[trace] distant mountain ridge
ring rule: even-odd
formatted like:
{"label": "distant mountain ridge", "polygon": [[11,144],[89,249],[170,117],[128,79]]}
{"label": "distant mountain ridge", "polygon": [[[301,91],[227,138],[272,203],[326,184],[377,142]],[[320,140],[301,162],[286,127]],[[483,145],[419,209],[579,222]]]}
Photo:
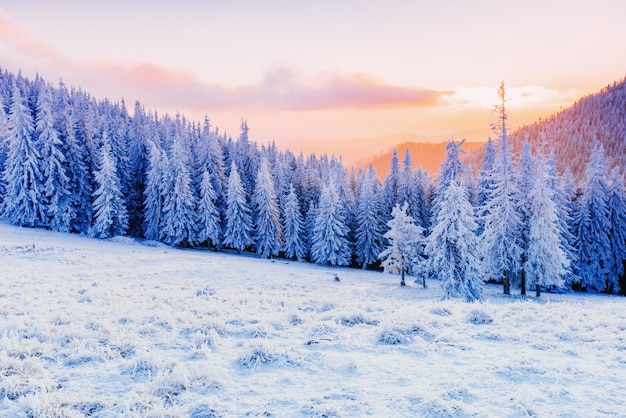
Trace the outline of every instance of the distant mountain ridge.
{"label": "distant mountain ridge", "polygon": [[[560,170],[570,169],[577,180],[582,179],[585,167],[589,159],[593,146],[596,141],[604,146],[609,167],[626,167],[626,78],[607,86],[598,92],[581,98],[570,107],[562,110],[548,117],[514,130],[511,135],[511,142],[514,152],[519,152],[524,141],[527,137],[534,152],[541,148],[544,142],[548,149],[553,151]],[[393,149],[397,149],[401,160],[407,145],[412,155],[414,168],[420,165],[431,175],[435,175],[445,158],[445,148],[447,141],[429,143],[420,138],[418,143],[410,139],[388,145],[387,150],[360,160],[355,164],[360,167],[367,167],[371,162],[382,179],[387,173]],[[467,153],[464,159],[474,170],[480,169],[484,142],[466,142],[463,147]]]}
{"label": "distant mountain ridge", "polygon": [[[598,92],[581,98],[570,107],[562,110],[544,119],[540,119],[532,124],[524,125],[512,132],[511,141],[514,153],[519,151],[527,138],[534,152],[545,146],[548,152],[553,152],[560,170],[569,168],[577,181],[583,179],[585,167],[588,162],[595,143],[601,143],[604,147],[609,168],[617,166],[623,171],[626,166],[626,78],[607,86]],[[483,151],[482,147],[473,151],[466,160],[475,170],[480,167]]]}
{"label": "distant mountain ridge", "polygon": [[[438,172],[441,164],[445,160],[447,141],[442,142],[403,142],[392,146],[385,151],[375,156],[358,161],[357,166],[367,168],[371,163],[377,171],[380,178],[384,178],[388,170],[393,150],[396,149],[401,162],[404,157],[407,148],[410,151],[413,163],[413,168],[421,167],[433,176]],[[482,147],[484,142],[465,142],[463,148],[467,153]]]}

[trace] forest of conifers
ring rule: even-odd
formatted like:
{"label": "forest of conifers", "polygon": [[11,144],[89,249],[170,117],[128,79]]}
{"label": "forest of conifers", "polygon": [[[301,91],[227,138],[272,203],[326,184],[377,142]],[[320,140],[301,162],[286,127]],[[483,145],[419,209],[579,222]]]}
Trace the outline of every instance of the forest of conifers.
{"label": "forest of conifers", "polygon": [[401,159],[395,151],[383,183],[373,168],[346,168],[340,158],[297,154],[251,140],[245,120],[236,139],[214,128],[207,117],[201,122],[188,121],[183,115],[159,115],[136,102],[131,116],[123,101],[96,100],[84,91],[0,70],[0,216],[15,225],[90,235],[99,238],[127,235],[180,247],[198,246],[254,252],[264,257],[281,257],[329,265],[381,268],[391,272],[412,274],[421,283],[425,278],[441,280],[446,295],[478,300],[483,281],[497,281],[518,289],[579,290],[618,293],[624,289],[624,261],[626,257],[626,195],[623,170],[626,157],[626,89],[623,82],[582,100],[566,112],[508,134],[504,108],[496,125],[496,139],[487,141],[472,169],[463,162],[462,143],[448,143],[448,156],[434,179],[420,168],[415,169],[408,149]]}

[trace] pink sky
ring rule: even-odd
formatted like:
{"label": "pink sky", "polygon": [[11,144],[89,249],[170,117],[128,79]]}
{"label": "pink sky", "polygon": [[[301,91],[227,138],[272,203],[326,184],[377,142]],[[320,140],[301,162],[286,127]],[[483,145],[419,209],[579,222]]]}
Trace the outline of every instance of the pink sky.
{"label": "pink sky", "polygon": [[311,4],[285,1],[136,1],[0,1],[0,67],[32,77],[37,72],[47,79],[82,87],[98,98],[125,99],[130,108],[135,100],[161,113],[178,111],[197,121],[206,113],[215,125],[236,137],[241,117],[247,118],[253,140],[264,142],[275,139],[279,145],[295,140],[336,140],[407,133],[438,140],[451,137],[484,140],[495,117],[489,110],[498,99],[495,91],[502,79],[508,87],[510,121],[513,127],[547,115],[626,75],[626,26],[622,21],[626,13],[626,3],[620,0],[591,2],[551,1],[500,2],[492,1],[321,1]]}

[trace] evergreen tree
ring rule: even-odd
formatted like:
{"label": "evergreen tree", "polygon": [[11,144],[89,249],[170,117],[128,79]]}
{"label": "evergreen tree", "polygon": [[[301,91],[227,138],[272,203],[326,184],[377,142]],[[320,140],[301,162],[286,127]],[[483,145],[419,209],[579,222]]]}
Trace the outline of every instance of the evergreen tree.
{"label": "evergreen tree", "polygon": [[608,291],[614,293],[619,292],[621,288],[619,278],[624,275],[624,265],[626,261],[626,192],[624,186],[624,179],[620,174],[616,166],[611,172],[608,187],[608,196],[607,200],[609,212],[609,223],[610,227],[609,240],[610,250],[609,262]]}
{"label": "evergreen tree", "polygon": [[61,81],[56,92],[54,109],[55,125],[65,158],[65,171],[69,179],[69,202],[72,214],[70,225],[70,230],[79,233],[88,233],[93,215],[93,208],[91,204],[92,187],[90,171],[91,163],[86,144],[75,135],[75,126],[73,114],[74,108],[70,103],[69,93]]}
{"label": "evergreen tree", "polygon": [[132,174],[129,176],[128,195],[129,234],[136,236],[143,236],[143,231],[142,227],[143,221],[143,198],[142,193],[145,188],[146,177],[148,129],[148,120],[144,112],[143,106],[137,101],[134,108],[134,114],[129,124],[128,134],[129,160],[129,168]]}
{"label": "evergreen tree", "polygon": [[392,208],[398,203],[399,197],[398,192],[400,184],[400,167],[397,149],[394,149],[390,163],[390,167],[384,181],[383,190],[384,201],[383,206],[384,215],[388,219],[390,219]]}
{"label": "evergreen tree", "polygon": [[369,172],[363,174],[357,202],[356,223],[356,250],[357,260],[364,269],[373,264],[379,259],[379,255],[383,249],[383,225],[381,224],[382,216],[379,197],[380,185],[373,167],[370,167]]}
{"label": "evergreen tree", "polygon": [[0,93],[0,210],[1,210],[5,195],[6,191],[6,185],[3,173],[5,169],[10,133],[9,131],[8,120],[4,107],[2,95]]}
{"label": "evergreen tree", "polygon": [[10,109],[8,121],[9,133],[9,145],[7,157],[7,161],[3,175],[6,186],[6,193],[2,213],[12,224],[21,226],[36,227],[45,225],[47,217],[45,212],[44,197],[44,187],[40,167],[41,157],[38,145],[33,139],[34,127],[31,112],[22,96],[19,86],[14,81],[12,89],[12,103]]}
{"label": "evergreen tree", "polygon": [[586,170],[587,181],[582,195],[580,199],[580,209],[577,221],[577,241],[578,259],[576,260],[582,288],[589,290],[602,291],[609,290],[609,277],[610,255],[611,251],[609,237],[610,232],[609,213],[607,202],[607,186],[606,182],[607,170],[604,149],[600,146],[595,146],[592,152],[591,160],[588,164]]}
{"label": "evergreen tree", "polygon": [[128,218],[124,201],[120,188],[120,181],[117,173],[117,169],[107,135],[106,126],[102,133],[100,153],[101,155],[97,170],[93,174],[96,185],[93,195],[94,218],[92,227],[89,233],[92,237],[101,238],[108,238],[119,235],[124,235],[128,227]]}
{"label": "evergreen tree", "polygon": [[510,294],[510,282],[519,272],[521,268],[522,247],[521,238],[522,221],[517,202],[518,195],[514,173],[506,123],[505,98],[504,83],[502,83],[498,92],[503,104],[495,107],[499,114],[500,124],[494,128],[499,137],[497,146],[498,150],[492,174],[493,188],[487,197],[483,210],[485,214],[484,223],[484,231],[481,237],[485,271],[491,278],[502,280],[504,294]]}
{"label": "evergreen tree", "polygon": [[537,163],[537,168],[528,197],[528,230],[526,238],[525,260],[523,268],[530,288],[535,287],[537,296],[540,296],[540,288],[559,288],[563,286],[563,281],[569,262],[561,245],[561,234],[559,228],[555,191],[551,187],[548,167],[544,159],[540,157]]}
{"label": "evergreen tree", "polygon": [[481,236],[484,231],[484,225],[487,212],[486,202],[494,187],[493,171],[496,158],[496,149],[493,141],[489,138],[484,147],[484,151],[481,168],[478,174],[478,193],[476,205],[477,209],[477,226],[478,224],[477,235]]}
{"label": "evergreen tree", "polygon": [[407,145],[403,162],[402,172],[401,170],[398,188],[398,203],[403,204],[405,201],[408,205],[407,208],[407,214],[414,218],[418,206],[416,190],[416,181],[415,174],[412,169],[412,156]]}
{"label": "evergreen tree", "polygon": [[559,229],[560,241],[560,246],[569,262],[564,267],[565,269],[564,282],[563,286],[571,288],[572,284],[580,281],[580,278],[573,273],[573,262],[576,258],[575,243],[575,239],[572,233],[572,216],[573,205],[570,198],[573,194],[573,187],[571,184],[571,173],[567,170],[564,176],[560,179],[556,171],[556,161],[552,153],[548,160],[548,175],[550,187],[554,190],[554,199],[557,210],[557,224]]}
{"label": "evergreen tree", "polygon": [[344,266],[350,264],[351,253],[348,240],[348,235],[349,231],[347,226],[345,216],[342,210],[337,190],[333,178],[328,183],[324,185],[322,191],[315,221],[311,246],[311,257],[313,261],[320,264],[324,264]]}
{"label": "evergreen tree", "polygon": [[167,188],[164,197],[162,211],[162,224],[161,235],[163,242],[171,246],[193,246],[196,241],[196,204],[192,188],[191,176],[188,163],[189,159],[180,133],[177,128],[169,159],[170,164],[164,175],[164,184]]}
{"label": "evergreen tree", "polygon": [[62,148],[62,143],[54,126],[51,88],[44,84],[40,89],[37,101],[36,115],[35,136],[40,148],[42,160],[41,169],[44,182],[44,203],[47,216],[46,223],[53,231],[69,232],[72,220],[74,216],[70,199],[70,181],[66,173],[66,160]]}
{"label": "evergreen tree", "polygon": [[295,192],[293,185],[290,185],[289,193],[285,201],[284,218],[285,241],[284,246],[285,257],[292,259],[303,260],[306,254],[306,246],[302,238],[304,232],[304,228],[302,216],[300,209],[298,198]]}
{"label": "evergreen tree", "polygon": [[167,165],[165,152],[160,147],[155,127],[153,124],[148,142],[148,163],[146,175],[146,183],[144,191],[144,217],[143,228],[144,236],[149,240],[159,240],[161,236],[161,222],[163,210],[164,182],[165,169]]}
{"label": "evergreen tree", "polygon": [[232,161],[231,166],[228,184],[227,196],[226,227],[223,244],[227,247],[241,251],[254,244],[251,234],[253,229],[249,206],[247,206],[245,193],[238,171],[235,161]]}
{"label": "evergreen tree", "polygon": [[[520,228],[521,267],[519,276],[514,283],[519,286],[521,295],[526,295],[526,273],[525,268],[528,257],[527,253],[529,244],[530,224],[532,213],[532,203],[529,196],[531,189],[535,186],[533,182],[535,177],[534,170],[534,158],[532,154],[529,142],[525,140],[522,146],[518,163],[518,167],[519,173],[517,177],[517,192],[516,201],[518,202],[517,206],[520,216],[520,220],[521,230]],[[548,173],[542,173],[544,177]]]}
{"label": "evergreen tree", "polygon": [[[420,266],[423,259],[423,249],[424,245],[423,228],[415,224],[413,218],[407,214],[408,203],[404,203],[402,207],[398,204],[392,209],[392,219],[387,223],[389,230],[383,235],[389,243],[388,247],[377,256],[382,260],[381,264],[385,273],[401,274],[401,286],[405,286],[405,274],[415,273],[416,274],[420,272]],[[424,276],[422,284],[426,287]]]}
{"label": "evergreen tree", "polygon": [[200,199],[198,205],[198,216],[199,224],[197,241],[200,243],[207,242],[207,246],[219,248],[221,244],[220,235],[221,235],[220,218],[219,212],[215,204],[216,199],[216,195],[213,188],[209,173],[205,168],[200,186]]}
{"label": "evergreen tree", "polygon": [[468,198],[466,189],[453,178],[443,192],[443,196],[439,199],[439,209],[433,223],[432,232],[426,240],[425,250],[429,271],[433,272],[435,277],[441,280],[445,299],[453,297],[463,298],[467,301],[481,300],[482,284],[482,272],[480,260],[478,254],[478,239],[475,233],[477,225],[475,221],[473,208]]}
{"label": "evergreen tree", "polygon": [[415,174],[416,184],[416,207],[414,210],[415,215],[414,218],[417,224],[424,228],[425,232],[429,230],[431,223],[432,212],[431,203],[431,198],[432,182],[427,172],[419,166],[416,170]]}
{"label": "evergreen tree", "polygon": [[280,222],[280,212],[276,195],[274,178],[271,172],[267,156],[262,156],[256,180],[256,185],[253,195],[252,200],[255,207],[255,232],[257,252],[266,258],[277,255],[280,250],[283,236],[282,225]]}

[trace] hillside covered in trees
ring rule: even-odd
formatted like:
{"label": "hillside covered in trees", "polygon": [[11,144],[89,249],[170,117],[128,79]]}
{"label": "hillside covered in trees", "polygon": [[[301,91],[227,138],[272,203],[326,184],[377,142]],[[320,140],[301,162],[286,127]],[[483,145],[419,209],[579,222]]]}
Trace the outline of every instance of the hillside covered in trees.
{"label": "hillside covered in trees", "polygon": [[178,246],[196,246],[254,252],[264,257],[282,257],[330,265],[380,268],[393,273],[411,274],[426,286],[426,278],[440,280],[447,296],[475,300],[481,298],[481,283],[490,280],[503,283],[505,293],[513,286],[525,294],[526,288],[560,290],[575,289],[615,293],[626,287],[623,279],[626,254],[626,211],[623,172],[609,167],[624,159],[623,115],[621,137],[609,141],[600,136],[589,145],[590,157],[580,161],[584,174],[577,184],[569,170],[561,171],[557,164],[561,148],[554,146],[546,128],[541,148],[528,141],[515,153],[516,140],[508,135],[503,87],[496,141],[487,141],[478,173],[472,173],[461,159],[463,142],[447,144],[446,158],[436,179],[420,169],[413,170],[411,153],[393,154],[389,171],[381,183],[374,167],[349,171],[337,157],[295,154],[271,144],[258,144],[251,139],[245,120],[236,139],[222,133],[208,121],[189,121],[182,115],[159,115],[136,102],[131,116],[124,102],[97,101],[86,92],[60,84],[55,87],[38,77],[32,81],[5,71],[0,73],[0,215],[15,225],[90,235],[99,238],[128,235]]}

